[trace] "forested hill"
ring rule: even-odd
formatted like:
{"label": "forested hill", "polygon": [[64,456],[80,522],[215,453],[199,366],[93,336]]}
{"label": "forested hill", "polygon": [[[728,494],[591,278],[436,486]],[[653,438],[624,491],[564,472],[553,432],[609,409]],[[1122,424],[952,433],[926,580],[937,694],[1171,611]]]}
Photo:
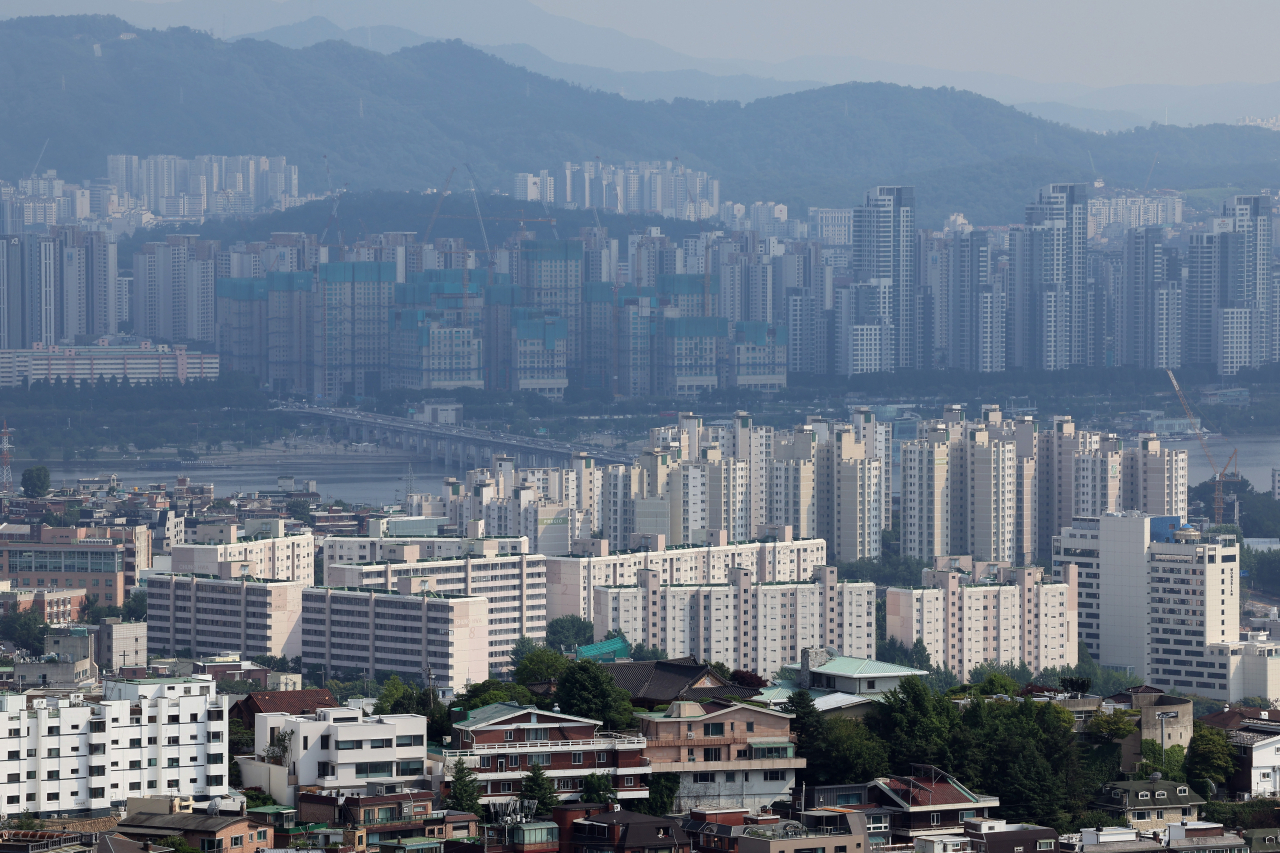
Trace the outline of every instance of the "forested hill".
{"label": "forested hill", "polygon": [[113,16],[31,17],[0,22],[0,175],[11,181],[29,174],[47,138],[42,166],[74,180],[103,175],[107,153],[282,154],[301,167],[304,189],[324,190],[326,153],[337,184],[356,189],[438,187],[451,166],[470,161],[485,189],[509,190],[511,174],[599,156],[608,161],[679,158],[687,166],[706,169],[722,180],[722,197],[739,201],[772,200],[796,205],[849,205],[876,183],[912,183],[918,187],[922,224],[935,224],[958,209],[980,224],[1017,221],[1033,188],[1050,181],[1091,179],[1095,167],[1113,185],[1184,187],[1234,184],[1272,186],[1280,182],[1280,133],[1245,126],[1158,127],[1102,136],[1047,122],[969,92],[862,83],[844,84],[739,104],[735,102],[636,102],[533,74],[457,42],[427,43],[386,56],[335,40],[298,50],[249,39],[226,43],[192,30],[137,31],[135,39],[119,38],[134,28]]}

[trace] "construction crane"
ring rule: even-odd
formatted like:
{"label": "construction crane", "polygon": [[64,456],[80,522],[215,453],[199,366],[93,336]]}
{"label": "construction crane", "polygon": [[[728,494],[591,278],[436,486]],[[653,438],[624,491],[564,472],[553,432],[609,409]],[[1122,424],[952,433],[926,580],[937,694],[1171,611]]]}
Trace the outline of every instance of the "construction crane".
{"label": "construction crane", "polygon": [[449,186],[457,167],[452,167],[441,190],[431,218],[424,234],[423,243],[427,244],[436,221],[439,216],[444,199],[448,192]]}
{"label": "construction crane", "polygon": [[[1219,525],[1223,524],[1224,504],[1223,482],[1228,481],[1240,481],[1241,477],[1238,470],[1237,451],[1234,449],[1223,468],[1219,469],[1210,451],[1202,430],[1197,426],[1194,432],[1214,473],[1214,524]],[[1189,404],[1172,371],[1165,369],[1190,424],[1195,420]]]}
{"label": "construction crane", "polygon": [[470,177],[473,202],[482,237],[484,248],[488,259],[487,266],[487,284],[492,287],[493,281],[493,274],[495,263],[495,259],[488,241],[478,200],[478,190],[473,170],[468,163],[463,163]]}
{"label": "construction crane", "polygon": [[324,158],[326,169],[326,176],[329,192],[333,197],[333,204],[328,222],[327,222],[319,240],[319,244],[323,246],[329,230],[336,223],[341,193],[334,194],[331,176],[331,172],[326,154]]}

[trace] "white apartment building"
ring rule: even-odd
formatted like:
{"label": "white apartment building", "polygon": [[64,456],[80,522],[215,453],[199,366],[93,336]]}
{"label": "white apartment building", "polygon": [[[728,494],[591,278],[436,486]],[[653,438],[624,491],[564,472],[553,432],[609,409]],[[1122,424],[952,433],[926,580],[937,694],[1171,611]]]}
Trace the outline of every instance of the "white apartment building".
{"label": "white apartment building", "polygon": [[[378,672],[394,672],[407,679],[459,692],[468,685],[488,678],[491,666],[506,664],[513,639],[494,633],[493,602],[483,596],[430,593],[419,595],[313,587],[302,592],[300,623],[302,665],[308,670],[323,669],[325,679],[353,674],[370,679]],[[502,617],[497,617],[503,631],[506,627]],[[545,636],[545,626],[539,626],[540,636]]]}
{"label": "white apartment building", "polygon": [[1130,672],[1156,687],[1203,691],[1211,681],[1196,674],[1207,669],[1206,644],[1239,640],[1239,545],[1233,535],[1205,535],[1184,526],[1178,516],[1152,516],[1132,510],[1093,518],[1077,518],[1052,541],[1054,579],[1066,581],[1073,570],[1077,576],[1080,638],[1102,666]]}
{"label": "white apartment building", "polygon": [[[458,558],[466,556],[500,556],[529,553],[529,540],[526,536],[506,537],[387,537],[331,536],[325,538],[321,550],[323,564],[327,572],[330,566],[343,564],[395,562],[411,563],[427,560]],[[483,522],[472,522],[471,529],[483,533]],[[330,578],[326,573],[326,580],[334,586]]]}
{"label": "white apartment building", "polygon": [[326,568],[326,581],[330,586],[375,591],[397,592],[403,595],[431,592],[461,596],[480,596],[487,600],[489,618],[487,640],[488,657],[491,668],[505,668],[509,663],[510,648],[522,634],[540,641],[545,635],[547,616],[547,560],[541,554],[522,554],[469,555],[457,558],[441,558],[416,561],[360,564],[336,564]]}
{"label": "white apartment building", "polygon": [[300,581],[308,585],[314,582],[315,542],[311,532],[297,535],[235,541],[225,544],[175,544],[172,549],[172,571],[183,574],[206,574],[228,579],[243,575],[259,579]]}
{"label": "white apartment building", "polygon": [[1007,562],[980,561],[968,556],[935,557],[934,568],[922,571],[922,589],[889,588],[886,592],[886,633],[910,648],[918,638],[923,641],[934,665],[947,667],[963,679],[981,663],[1026,663],[1035,673],[1046,667],[1073,666],[1079,661],[1074,591],[1070,583],[1046,581],[1044,568],[1036,567],[1014,568]]}
{"label": "white apartment building", "polygon": [[205,656],[237,651],[247,658],[262,654],[293,657],[301,653],[299,625],[302,592],[310,583],[298,580],[287,581],[258,579],[244,576],[234,579],[206,578],[176,574],[158,574],[148,579],[147,645],[149,654],[161,656]]}
{"label": "white apartment building", "polygon": [[1154,433],[1139,434],[1138,444],[1123,449],[1123,509],[1134,509],[1155,516],[1177,516],[1186,521],[1188,509],[1188,450],[1163,448]]}
{"label": "white apartment building", "polygon": [[26,812],[43,819],[123,807],[128,797],[175,795],[203,800],[227,794],[227,697],[218,695],[210,677],[105,681],[100,701],[87,701],[77,693],[67,697],[44,696],[37,693],[0,695],[0,718],[7,720],[6,738],[0,746],[7,756],[6,779],[0,786],[6,819]]}
{"label": "white apartment building", "polygon": [[[296,806],[295,793],[301,785],[322,794],[366,789],[370,782],[395,782],[410,788],[426,789],[428,778],[438,771],[438,759],[433,762],[426,745],[427,718],[419,715],[380,715],[365,717],[358,708],[323,708],[313,714],[261,713],[255,716],[255,755],[238,758],[244,785],[260,787],[282,805]],[[280,765],[268,760],[271,744],[287,740],[289,748]]]}
{"label": "white apartment building", "polygon": [[703,660],[714,660],[768,677],[785,664],[798,661],[801,648],[833,647],[842,655],[872,659],[875,653],[874,623],[875,588],[873,583],[838,581],[835,567],[820,567],[812,581],[757,582],[750,569],[732,568],[727,584],[666,584],[660,571],[652,569],[638,571],[636,585],[594,587],[594,635],[598,641],[611,630],[621,631],[629,640],[663,648],[670,658],[693,656]]}
{"label": "white apartment building", "polygon": [[[1235,641],[1207,643],[1205,660],[1184,661],[1184,666],[1191,664],[1196,693],[1227,702],[1237,702],[1249,696],[1272,697],[1280,695],[1280,637],[1257,631],[1245,631]],[[1183,674],[1186,681],[1188,670],[1184,669]]]}
{"label": "white apartment building", "polygon": [[639,572],[648,570],[659,571],[662,584],[728,584],[732,569],[745,569],[753,574],[753,580],[760,583],[811,580],[817,567],[826,565],[826,541],[821,539],[793,539],[789,529],[774,529],[777,538],[731,543],[722,535],[703,546],[667,546],[660,536],[635,536],[630,550],[610,550],[608,540],[582,540],[575,543],[575,554],[567,557],[547,557],[546,564],[548,620],[572,614],[594,622],[594,588],[598,586],[626,586],[638,583]]}

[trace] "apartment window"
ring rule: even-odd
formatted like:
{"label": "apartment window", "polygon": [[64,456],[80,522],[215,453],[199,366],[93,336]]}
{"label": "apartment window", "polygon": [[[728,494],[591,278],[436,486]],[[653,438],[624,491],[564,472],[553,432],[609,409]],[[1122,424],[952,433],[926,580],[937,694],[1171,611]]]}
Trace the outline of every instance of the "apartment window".
{"label": "apartment window", "polygon": [[105,754],[105,744],[89,744],[89,755]]}
{"label": "apartment window", "polygon": [[693,781],[696,783],[713,783],[715,780],[715,773],[710,773],[701,772],[695,773]]}
{"label": "apartment window", "polygon": [[1037,841],[1036,850],[1054,850],[1054,841],[1050,839],[1042,839]]}
{"label": "apartment window", "polygon": [[49,748],[47,751],[47,757],[51,758],[55,758],[60,757],[60,748]]}
{"label": "apartment window", "polygon": [[424,736],[420,735],[398,735],[396,738],[396,747],[419,746],[424,745]]}
{"label": "apartment window", "polygon": [[514,730],[505,730],[504,733],[504,741],[514,741]]}
{"label": "apartment window", "polygon": [[1150,811],[1135,811],[1133,814],[1133,820],[1138,821],[1145,821],[1150,820]]}
{"label": "apartment window", "polygon": [[371,778],[390,777],[394,773],[392,768],[393,762],[362,762],[356,764],[356,778]]}
{"label": "apartment window", "polygon": [[717,747],[703,748],[703,756],[702,760],[705,762],[717,762],[721,761],[721,748]]}
{"label": "apartment window", "polygon": [[21,781],[21,773],[8,773],[7,776],[7,782],[12,783],[16,783]]}
{"label": "apartment window", "polygon": [[397,762],[397,776],[405,777],[406,776],[421,776],[424,772],[424,762],[420,760],[414,760],[410,761],[403,761]]}
{"label": "apartment window", "polygon": [[[736,772],[729,771],[724,773],[724,781],[728,783],[736,782]],[[630,785],[631,783],[630,781],[632,777],[626,777],[628,780],[627,784]]]}
{"label": "apartment window", "polygon": [[179,786],[179,779],[169,779],[166,784],[168,789],[177,789]]}
{"label": "apartment window", "polygon": [[724,723],[703,723],[703,737],[724,737]]}
{"label": "apartment window", "polygon": [[232,836],[230,840],[230,845],[232,848],[243,847],[244,841],[244,835],[238,835],[236,836]]}
{"label": "apartment window", "polygon": [[105,798],[105,788],[103,787],[90,788],[90,797],[96,799]]}
{"label": "apartment window", "polygon": [[338,751],[346,750],[354,750],[362,748],[362,741],[354,740],[337,740],[336,747]]}
{"label": "apartment window", "polygon": [[[624,787],[630,787],[634,785],[634,777],[630,776],[626,776],[624,779]],[[727,774],[726,781],[733,781],[732,779],[727,777],[733,774]]]}
{"label": "apartment window", "polygon": [[935,812],[930,814],[931,825],[935,826],[940,825],[940,813]]}
{"label": "apartment window", "polygon": [[267,832],[264,828],[264,830],[257,830],[256,840],[262,841],[267,839]]}
{"label": "apartment window", "polygon": [[500,786],[501,788],[500,793],[512,793],[512,782],[502,782]]}
{"label": "apartment window", "polygon": [[142,744],[141,738],[131,738],[129,741],[129,748],[141,748]]}
{"label": "apartment window", "polygon": [[60,735],[60,726],[49,726],[47,729],[47,735],[51,737]]}
{"label": "apartment window", "polygon": [[541,754],[530,754],[528,757],[528,764],[531,766],[536,764],[543,766],[550,766],[551,762],[551,753],[543,753]]}
{"label": "apartment window", "polygon": [[222,839],[218,838],[201,838],[200,849],[208,853],[212,853],[212,851],[218,851],[222,849],[223,845]]}
{"label": "apartment window", "polygon": [[6,798],[6,804],[18,804],[20,801],[20,795],[11,795]]}
{"label": "apartment window", "polygon": [[320,748],[327,751],[330,747],[330,735],[320,735]]}
{"label": "apartment window", "polygon": [[47,793],[46,800],[51,802],[59,800],[59,793],[55,792]]}
{"label": "apartment window", "polygon": [[148,780],[146,784],[148,789],[155,789],[158,787],[157,780]]}
{"label": "apartment window", "polygon": [[369,748],[374,749],[391,748],[392,744],[392,740],[389,738],[381,738],[379,739],[371,739],[369,742]]}
{"label": "apartment window", "polygon": [[480,769],[490,769],[492,765],[492,757],[488,756],[482,756],[480,759]]}
{"label": "apartment window", "polygon": [[1138,799],[1143,800],[1150,799],[1150,792],[1146,791],[1140,791],[1138,794]]}
{"label": "apartment window", "polygon": [[46,776],[46,780],[58,780],[60,777],[60,771],[55,769],[56,770],[48,770]]}
{"label": "apartment window", "polygon": [[604,751],[598,751],[596,756],[596,760],[598,764],[602,764],[607,763],[608,759],[608,753]]}
{"label": "apartment window", "polygon": [[167,766],[171,768],[180,766],[180,761],[178,757],[169,757],[167,760]]}
{"label": "apartment window", "polygon": [[755,731],[754,726],[754,721],[749,719],[746,723],[746,730],[748,733],[752,733]]}
{"label": "apartment window", "polygon": [[525,741],[530,742],[549,741],[549,728],[530,728],[525,730]]}
{"label": "apartment window", "polygon": [[571,763],[574,765],[581,765],[583,762],[583,752],[571,752]]}
{"label": "apartment window", "polygon": [[141,782],[130,782],[129,785],[128,790],[133,791],[141,791]]}
{"label": "apartment window", "polygon": [[785,770],[764,770],[764,781],[785,781],[787,777]]}
{"label": "apartment window", "polygon": [[106,766],[89,766],[89,777],[98,777],[105,776]]}

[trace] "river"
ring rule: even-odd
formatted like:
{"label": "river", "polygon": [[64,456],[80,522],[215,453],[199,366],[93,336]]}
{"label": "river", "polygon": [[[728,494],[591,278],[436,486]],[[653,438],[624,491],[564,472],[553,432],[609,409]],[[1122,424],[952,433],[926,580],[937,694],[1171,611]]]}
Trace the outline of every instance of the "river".
{"label": "river", "polygon": [[[1234,450],[1238,452],[1237,460],[1240,472],[1253,486],[1258,491],[1271,491],[1271,468],[1280,468],[1280,435],[1249,435],[1245,436],[1213,436],[1207,439],[1209,449],[1217,465],[1224,466]],[[1195,438],[1175,441],[1164,440],[1164,446],[1188,450],[1189,484],[1195,485],[1212,477],[1214,472]]]}

